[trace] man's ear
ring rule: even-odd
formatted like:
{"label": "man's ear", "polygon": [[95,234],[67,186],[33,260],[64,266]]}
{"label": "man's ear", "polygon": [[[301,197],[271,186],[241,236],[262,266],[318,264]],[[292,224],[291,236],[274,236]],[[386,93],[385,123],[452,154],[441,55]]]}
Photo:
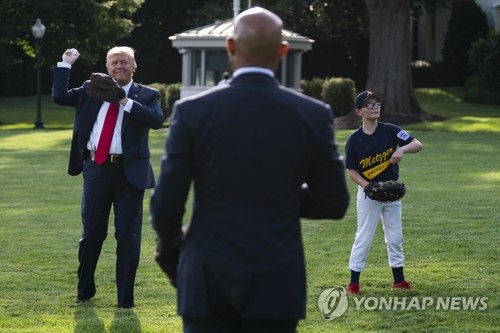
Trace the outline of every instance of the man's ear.
{"label": "man's ear", "polygon": [[235,42],[233,38],[230,37],[226,39],[226,48],[227,52],[231,55],[234,55],[235,53]]}
{"label": "man's ear", "polygon": [[288,51],[289,47],[289,45],[287,41],[282,41],[279,51],[279,59],[281,59],[285,56]]}

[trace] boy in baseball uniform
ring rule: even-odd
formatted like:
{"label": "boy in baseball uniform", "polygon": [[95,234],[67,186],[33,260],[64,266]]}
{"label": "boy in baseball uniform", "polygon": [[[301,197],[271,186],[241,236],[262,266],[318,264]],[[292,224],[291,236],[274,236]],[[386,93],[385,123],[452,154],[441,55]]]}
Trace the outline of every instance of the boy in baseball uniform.
{"label": "boy in baseball uniform", "polygon": [[365,270],[365,265],[377,226],[380,218],[382,222],[388,256],[388,263],[392,270],[394,280],[391,288],[412,289],[411,284],[405,280],[403,269],[404,263],[402,225],[402,210],[401,201],[381,202],[365,197],[364,188],[370,181],[378,181],[399,180],[399,165],[405,153],[418,153],[422,148],[422,144],[416,139],[399,127],[390,123],[379,122],[381,106],[381,98],[370,91],[363,91],[356,97],[354,105],[354,112],[362,118],[362,125],[349,136],[346,145],[346,159],[345,164],[350,178],[358,185],[357,200],[357,228],[349,262],[349,268],[351,272],[351,278],[347,288],[348,294],[360,294],[360,273]]}

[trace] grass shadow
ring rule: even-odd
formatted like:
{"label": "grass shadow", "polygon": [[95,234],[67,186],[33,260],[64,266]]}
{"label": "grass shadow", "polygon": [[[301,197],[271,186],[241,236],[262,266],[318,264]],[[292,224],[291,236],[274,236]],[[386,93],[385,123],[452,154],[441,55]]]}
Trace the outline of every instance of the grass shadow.
{"label": "grass shadow", "polygon": [[117,309],[114,316],[109,332],[112,333],[120,333],[124,332],[131,333],[141,333],[141,325],[139,320],[133,309]]}
{"label": "grass shadow", "polygon": [[90,301],[84,304],[76,305],[75,312],[75,321],[76,323],[74,333],[102,333],[106,332],[103,319],[99,318],[96,313],[94,309],[94,302]]}

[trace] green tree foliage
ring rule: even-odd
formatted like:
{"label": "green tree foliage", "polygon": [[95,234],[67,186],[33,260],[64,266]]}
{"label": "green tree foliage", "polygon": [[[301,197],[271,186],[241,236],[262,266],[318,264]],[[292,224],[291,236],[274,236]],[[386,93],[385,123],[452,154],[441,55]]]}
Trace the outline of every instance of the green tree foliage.
{"label": "green tree foliage", "polygon": [[[100,61],[104,65],[105,51],[119,40],[128,35],[133,29],[132,17],[143,0],[73,0],[69,1],[49,0],[40,1],[20,0],[1,0],[0,5],[0,57],[3,63],[0,72],[0,85],[2,93],[11,90],[14,85],[11,79],[18,80],[18,85],[24,86],[25,92],[30,94],[22,80],[31,79],[21,73],[27,69],[22,64],[29,63],[35,64],[36,50],[36,44],[31,32],[31,28],[35,22],[36,18],[40,18],[46,28],[46,32],[42,42],[41,62],[44,69],[44,78],[48,78],[47,69],[61,59],[61,55],[66,48],[76,47],[81,53],[77,68],[87,72]],[[11,80],[5,82],[6,73]]]}
{"label": "green tree foliage", "polygon": [[121,42],[135,48],[137,52],[138,70],[134,77],[138,82],[149,83],[153,82],[172,83],[177,82],[181,80],[181,57],[176,49],[172,47],[169,37],[196,26],[192,24],[193,9],[198,8],[202,8],[206,1],[200,0],[146,0],[134,16],[133,21],[136,26],[131,35]]}
{"label": "green tree foliage", "polygon": [[[139,6],[141,1],[133,0],[113,0],[106,1],[84,0],[61,1],[55,0],[34,1],[24,0],[1,0],[0,5],[0,12],[2,24],[2,30],[0,36],[1,49],[7,52],[19,47],[30,57],[35,57],[34,42],[31,32],[31,27],[35,22],[35,18],[41,18],[43,23],[46,27],[46,33],[43,42],[44,49],[43,56],[43,63],[52,63],[55,58],[59,59],[63,51],[68,47],[75,47],[82,53],[80,61],[92,64],[103,57],[103,51],[110,47],[115,45],[116,41],[124,37],[132,31],[133,25],[131,20],[134,13]],[[2,59],[16,60],[1,52]]]}
{"label": "green tree foliage", "polygon": [[488,35],[489,30],[485,13],[481,9],[473,0],[465,0],[461,1],[456,1],[453,3],[451,16],[448,25],[447,34],[446,32],[442,53],[444,62],[450,69],[450,75],[456,75],[456,80],[462,84],[466,76],[471,74],[471,70],[469,66],[468,53],[473,42]]}
{"label": "green tree foliage", "polygon": [[368,34],[368,18],[365,5],[362,0],[347,0],[327,1],[313,0],[305,2],[298,0],[283,0],[281,1],[264,1],[270,6],[284,19],[286,26],[292,30],[296,30],[307,36],[311,36],[316,40],[322,42],[331,42],[345,45],[350,49],[360,37],[366,37]]}
{"label": "green tree foliage", "polygon": [[[359,52],[359,46],[367,40],[367,20],[366,11],[362,0],[308,1],[289,0],[265,1],[252,1],[252,6],[261,6],[273,11],[283,18],[286,29],[292,30],[315,40],[313,50],[305,54],[304,66],[304,71],[313,75],[321,73],[322,77],[339,69],[345,71],[335,75],[346,75],[349,70],[356,71],[366,62],[367,52]],[[180,80],[181,72],[181,57],[172,46],[168,38],[173,35],[189,29],[213,23],[218,20],[233,18],[233,2],[229,0],[146,0],[134,17],[134,22],[137,26],[132,33],[131,38],[123,41],[137,49],[139,68],[136,74],[136,79],[148,82],[176,82]],[[247,9],[247,1],[241,1],[240,11]],[[148,62],[140,61],[147,56]],[[160,62],[168,65],[158,66]]]}
{"label": "green tree foliage", "polygon": [[216,21],[221,20],[229,19],[234,16],[233,5],[232,1],[224,0],[205,0],[200,6],[193,9],[188,10],[189,15],[187,20],[187,24],[191,27],[204,26],[202,25],[210,24]]}
{"label": "green tree foliage", "polygon": [[[353,47],[359,37],[366,37],[368,33],[368,24],[365,6],[363,0],[339,0],[331,1],[311,0],[307,1],[297,0],[261,0],[252,2],[252,6],[261,6],[274,12],[282,18],[286,29],[292,30],[321,42],[333,42]],[[189,20],[194,26],[208,24],[218,19],[224,19],[231,18],[233,14],[232,7],[232,1],[210,0],[191,12],[194,16]],[[246,9],[245,5],[246,1],[241,1],[241,11]]]}
{"label": "green tree foliage", "polygon": [[[251,6],[261,6],[274,12],[282,18],[286,29],[291,30],[315,40],[312,50],[303,54],[303,78],[337,76],[348,76],[362,83],[366,74],[366,68],[368,53],[368,18],[365,5],[363,0],[333,0],[327,1],[311,0],[307,1],[299,0],[260,0],[251,2]],[[193,27],[212,23],[217,19],[224,19],[231,18],[233,14],[231,0],[211,0],[198,7],[193,7],[192,15],[189,19]],[[241,1],[241,12],[247,8],[248,1]]]}

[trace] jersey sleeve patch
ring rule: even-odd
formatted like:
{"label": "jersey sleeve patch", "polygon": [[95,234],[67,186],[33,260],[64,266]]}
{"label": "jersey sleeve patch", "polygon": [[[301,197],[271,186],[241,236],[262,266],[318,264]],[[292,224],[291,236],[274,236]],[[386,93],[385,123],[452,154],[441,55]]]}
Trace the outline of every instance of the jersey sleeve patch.
{"label": "jersey sleeve patch", "polygon": [[397,137],[401,139],[402,140],[406,141],[410,136],[406,131],[402,130],[397,134]]}

